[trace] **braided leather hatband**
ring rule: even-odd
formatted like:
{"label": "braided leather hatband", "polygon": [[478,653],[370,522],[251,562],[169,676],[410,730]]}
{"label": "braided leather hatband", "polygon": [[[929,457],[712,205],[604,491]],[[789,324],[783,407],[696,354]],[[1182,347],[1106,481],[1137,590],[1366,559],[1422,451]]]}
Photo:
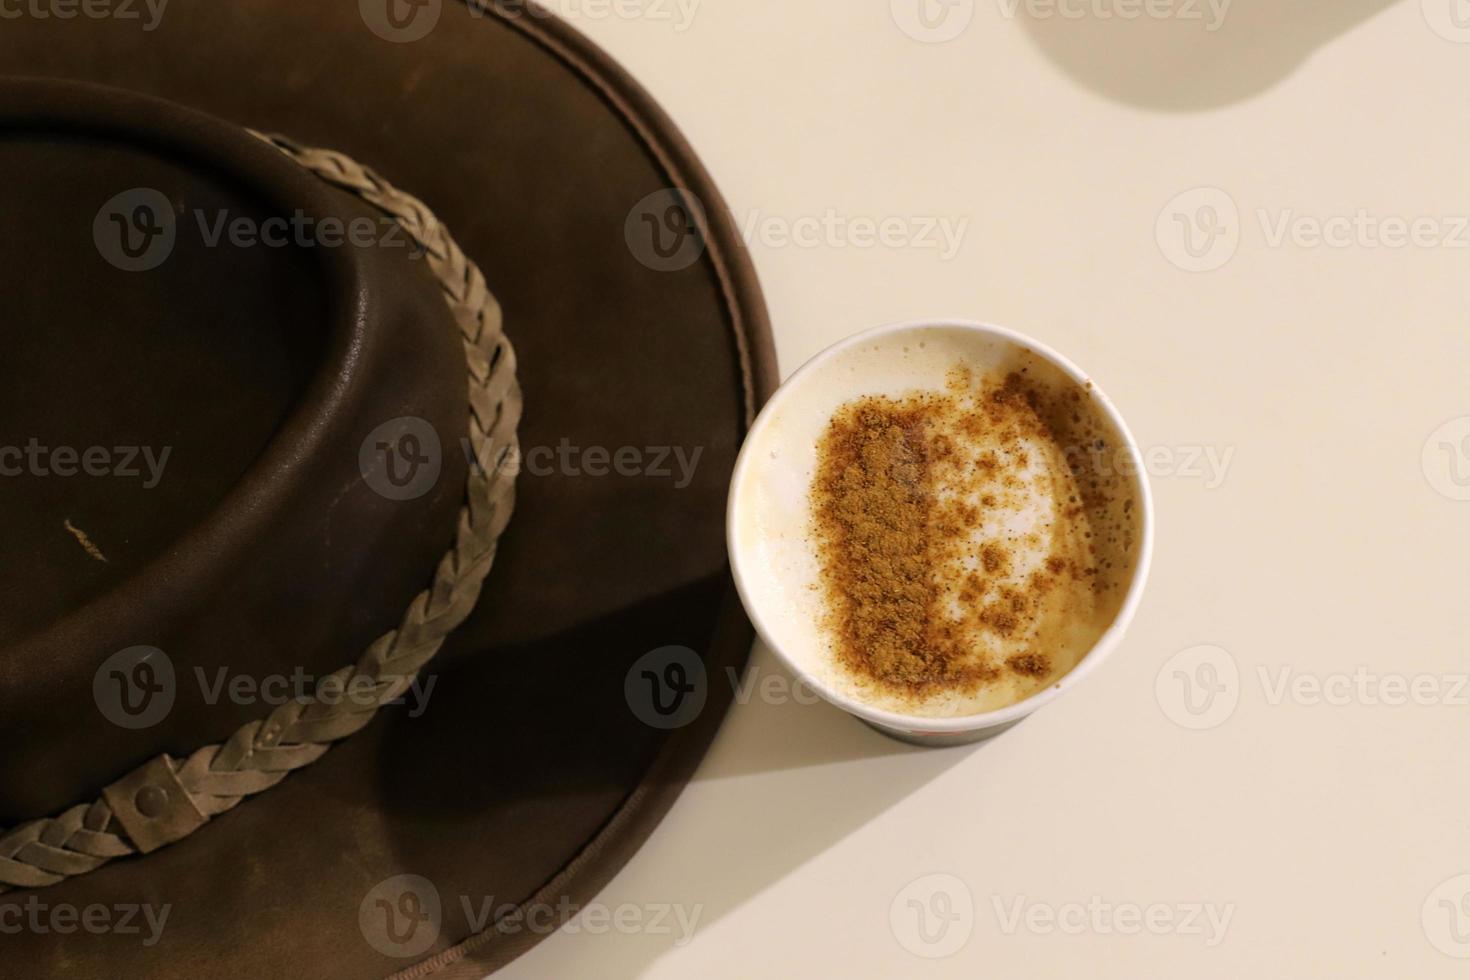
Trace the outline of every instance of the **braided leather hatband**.
{"label": "braided leather hatband", "polygon": [[340,154],[254,133],[326,181],[356,194],[396,221],[420,245],[460,329],[469,372],[469,440],[474,459],[453,546],[439,563],[431,585],[413,600],[397,628],[375,640],[356,662],[322,679],[317,691],[370,691],[368,697],[307,698],[280,706],[263,719],[242,726],[226,742],[202,747],[183,760],[160,756],[105,789],[98,799],[0,833],[0,890],[44,887],[93,870],[114,859],[154,850],[188,835],[215,816],[276,785],[287,775],[318,760],[333,743],[364,728],[382,705],[397,699],[474,607],[514,504],[514,474],[521,403],[513,349],[503,332],[501,313],[480,272],[423,203],[391,186],[371,170]]}

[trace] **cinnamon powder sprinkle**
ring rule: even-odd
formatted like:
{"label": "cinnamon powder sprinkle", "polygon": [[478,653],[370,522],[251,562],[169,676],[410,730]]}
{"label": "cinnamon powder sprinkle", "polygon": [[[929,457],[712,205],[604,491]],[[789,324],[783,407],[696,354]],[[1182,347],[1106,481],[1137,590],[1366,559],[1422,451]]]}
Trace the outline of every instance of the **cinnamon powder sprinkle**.
{"label": "cinnamon powder sprinkle", "polygon": [[[817,468],[812,487],[812,515],[836,656],[849,671],[903,694],[921,697],[941,691],[968,692],[997,681],[1007,672],[1026,678],[1044,678],[1052,668],[1046,653],[1024,650],[1003,660],[976,647],[975,636],[988,634],[1015,647],[1038,614],[1040,600],[1065,576],[1081,575],[1068,558],[1052,554],[1025,582],[1005,581],[1014,562],[1004,539],[989,541],[976,550],[972,534],[987,510],[1026,491],[1018,476],[1030,462],[1019,440],[1050,437],[1046,417],[1054,413],[1018,374],[986,387],[980,399],[961,397],[979,390],[967,371],[951,380],[950,391],[916,394],[900,399],[867,396],[842,406],[834,415],[819,442]],[[965,454],[953,442],[983,437],[1003,451]],[[974,570],[957,576],[957,566]]]}
{"label": "cinnamon powder sprinkle", "polygon": [[1008,666],[1017,673],[1034,677],[1044,676],[1050,669],[1050,664],[1046,657],[1033,654],[1022,654],[1010,658],[1007,662]]}
{"label": "cinnamon powder sprinkle", "polygon": [[903,403],[868,397],[843,408],[831,422],[822,442],[815,486],[815,519],[820,539],[824,542],[825,576],[830,591],[840,597],[836,626],[839,639],[839,655],[850,669],[916,693],[937,686],[969,686],[997,676],[994,666],[966,664],[934,613],[943,597],[933,575],[939,544],[947,532],[934,505],[934,464],[949,447],[929,437],[931,409],[923,402]]}

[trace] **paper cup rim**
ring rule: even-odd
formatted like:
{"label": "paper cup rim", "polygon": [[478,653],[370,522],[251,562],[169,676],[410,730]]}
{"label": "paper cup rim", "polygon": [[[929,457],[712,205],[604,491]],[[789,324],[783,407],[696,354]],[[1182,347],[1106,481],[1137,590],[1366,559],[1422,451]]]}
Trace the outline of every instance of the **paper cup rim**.
{"label": "paper cup rim", "polygon": [[[1154,540],[1154,501],[1138,444],[1120,413],[1098,384],[1065,356],[1034,338],[1002,326],[963,318],[935,318],[902,321],[869,328],[836,342],[810,358],[779,386],[749,429],[733,470],[727,503],[726,524],[727,549],[735,587],[756,632],[786,668],[828,702],[880,727],[920,735],[953,735],[985,730],[1017,721],[1049,703],[1091,674],[1117,647],[1136,614],[1150,573]],[[1097,409],[1111,422],[1131,458],[1142,509],[1139,553],[1125,598],[1114,619],[1073,668],[1055,682],[1020,701],[992,711],[953,717],[933,717],[885,711],[834,689],[804,667],[775,640],[763,610],[750,594],[746,575],[765,574],[752,569],[736,539],[736,512],[743,488],[754,467],[753,446],[785,399],[826,363],[848,349],[893,334],[920,329],[958,329],[1000,339],[1027,350],[1047,361],[1089,392]]]}

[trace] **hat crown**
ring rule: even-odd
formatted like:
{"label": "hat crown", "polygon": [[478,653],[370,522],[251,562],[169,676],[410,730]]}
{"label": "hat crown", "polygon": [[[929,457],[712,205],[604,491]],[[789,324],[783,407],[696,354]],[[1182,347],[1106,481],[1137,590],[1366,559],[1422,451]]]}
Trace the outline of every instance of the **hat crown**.
{"label": "hat crown", "polygon": [[[0,84],[0,202],[16,230],[0,246],[0,283],[9,313],[0,324],[0,512],[11,515],[0,585],[0,825],[37,817],[88,797],[131,768],[163,752],[182,753],[220,739],[354,658],[401,615],[451,543],[465,479],[464,355],[426,263],[374,208],[312,176],[246,130],[167,103],[89,85],[10,81]],[[392,453],[396,439],[417,434],[415,466],[435,439],[434,478],[405,487],[375,479],[363,460],[379,458],[374,432]]]}

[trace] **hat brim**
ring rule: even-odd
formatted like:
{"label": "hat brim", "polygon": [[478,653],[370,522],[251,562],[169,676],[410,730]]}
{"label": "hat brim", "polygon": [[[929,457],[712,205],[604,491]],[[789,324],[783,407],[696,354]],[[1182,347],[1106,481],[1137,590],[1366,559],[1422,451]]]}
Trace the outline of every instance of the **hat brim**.
{"label": "hat brim", "polygon": [[[367,26],[357,4],[257,0],[247,5],[173,0],[152,31],[128,19],[17,19],[0,32],[0,56],[9,72],[103,83],[167,98],[241,124],[345,152],[426,201],[481,267],[504,309],[525,395],[519,504],[478,609],[429,668],[437,684],[422,716],[391,710],[315,764],[179,844],[37,893],[45,904],[170,907],[164,938],[149,946],[137,934],[27,931],[4,937],[4,962],[19,975],[194,977],[205,975],[359,977],[395,974],[480,978],[527,950],[550,931],[516,923],[518,909],[585,905],[643,843],[693,772],[731,700],[730,672],[742,668],[752,635],[729,583],[722,529],[727,481],[747,425],[778,379],[765,308],[750,264],[716,188],[667,117],[627,74],[563,22],[516,5],[475,8],[445,0],[434,30],[407,44],[384,39]],[[645,724],[624,693],[630,668],[651,650],[685,646],[701,656],[708,695],[701,712],[672,730]],[[427,879],[443,900],[433,945],[410,956],[391,955],[365,935],[358,913],[374,887],[403,874]],[[679,187],[702,205],[703,247],[685,264],[643,255],[626,238],[641,201]]]}

